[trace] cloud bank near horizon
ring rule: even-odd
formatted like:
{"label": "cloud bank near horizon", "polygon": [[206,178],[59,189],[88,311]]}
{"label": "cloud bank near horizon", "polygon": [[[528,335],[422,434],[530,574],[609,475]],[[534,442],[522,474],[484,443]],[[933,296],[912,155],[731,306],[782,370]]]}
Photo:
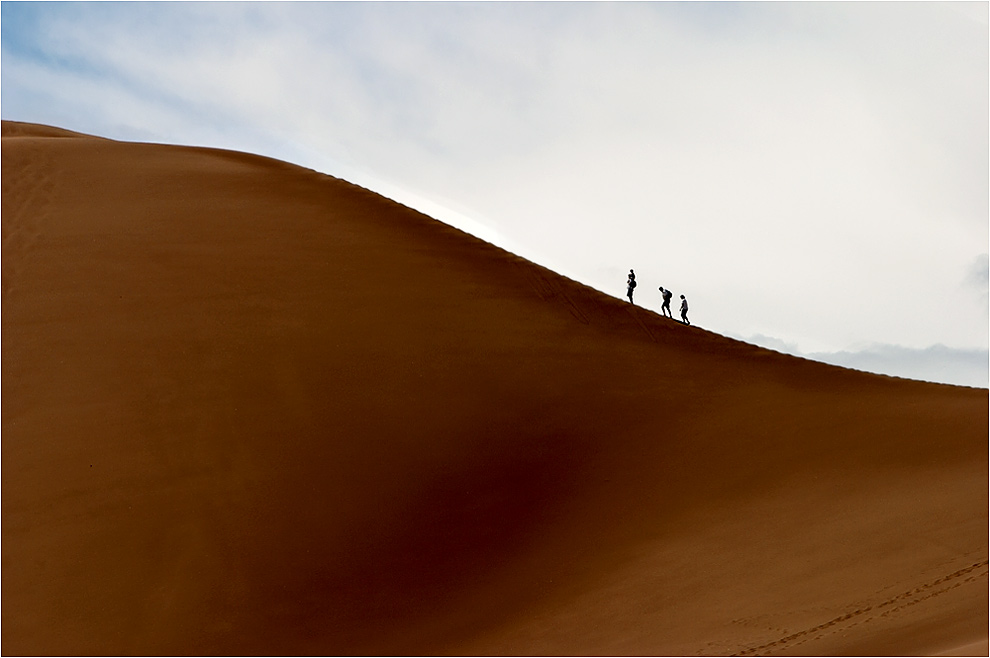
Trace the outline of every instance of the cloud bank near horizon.
{"label": "cloud bank near horizon", "polygon": [[982,388],[986,388],[990,373],[990,349],[957,349],[938,344],[926,348],[918,349],[886,344],[873,344],[858,346],[854,349],[835,352],[802,352],[797,346],[773,337],[761,335],[743,336],[734,335],[733,338],[787,354],[851,369],[917,380]]}
{"label": "cloud bank near horizon", "polygon": [[722,334],[773,336],[810,354],[848,351],[852,346],[885,343],[916,351],[943,344],[975,358],[987,349],[988,159],[988,12],[985,3],[293,3],[3,4],[3,118],[42,122],[117,138],[210,145],[259,152],[308,166],[369,187],[608,293],[623,296],[626,270],[638,270],[642,304],[660,307],[648,294],[661,284],[689,296],[695,321]]}

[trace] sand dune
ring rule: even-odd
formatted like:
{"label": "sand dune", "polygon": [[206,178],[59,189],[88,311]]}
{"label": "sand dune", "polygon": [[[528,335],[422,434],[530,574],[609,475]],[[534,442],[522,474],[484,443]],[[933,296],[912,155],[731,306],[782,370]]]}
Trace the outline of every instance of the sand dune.
{"label": "sand dune", "polygon": [[853,372],[776,353],[668,320],[578,284],[360,188],[318,173],[264,158],[216,150],[115,142],[28,124],[3,122],[2,649],[5,654],[642,654],[705,655],[825,654],[988,655],[988,392]]}

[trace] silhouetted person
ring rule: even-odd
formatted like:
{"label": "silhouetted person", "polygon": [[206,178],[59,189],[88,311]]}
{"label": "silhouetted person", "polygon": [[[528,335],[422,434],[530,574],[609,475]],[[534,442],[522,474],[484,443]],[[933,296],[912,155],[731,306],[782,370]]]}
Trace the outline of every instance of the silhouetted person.
{"label": "silhouetted person", "polygon": [[665,290],[662,286],[658,288],[662,294],[663,299],[663,303],[661,308],[662,314],[666,317],[672,317],[672,313],[670,307],[670,303],[672,296],[672,292],[669,290]]}
{"label": "silhouetted person", "polygon": [[637,284],[634,271],[631,269],[628,276],[627,281],[627,295],[630,303],[633,303],[633,291]]}
{"label": "silhouetted person", "polygon": [[687,316],[688,308],[688,303],[684,295],[680,295],[681,303],[680,310],[682,319],[684,323],[689,325],[690,323]]}

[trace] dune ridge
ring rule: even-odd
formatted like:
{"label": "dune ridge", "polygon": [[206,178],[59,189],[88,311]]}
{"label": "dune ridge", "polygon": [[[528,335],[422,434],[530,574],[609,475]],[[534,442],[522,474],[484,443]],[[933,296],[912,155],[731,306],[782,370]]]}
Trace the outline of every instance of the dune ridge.
{"label": "dune ridge", "polygon": [[117,142],[43,126],[3,121],[3,652],[7,654],[368,654],[931,655],[987,648],[988,391],[855,372],[773,352],[674,322],[574,282],[378,195],[326,175],[263,157],[212,149]]}

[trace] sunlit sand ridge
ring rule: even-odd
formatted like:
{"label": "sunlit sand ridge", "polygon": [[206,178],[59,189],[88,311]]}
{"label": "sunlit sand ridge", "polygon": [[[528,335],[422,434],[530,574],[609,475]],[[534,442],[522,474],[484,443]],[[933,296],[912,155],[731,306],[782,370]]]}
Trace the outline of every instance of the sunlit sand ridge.
{"label": "sunlit sand ridge", "polygon": [[3,221],[2,649],[5,654],[922,654],[988,652],[988,392],[853,372],[765,350],[666,319],[573,282],[368,191],[315,172],[264,158],[214,150],[114,142],[33,125],[3,122]]}

